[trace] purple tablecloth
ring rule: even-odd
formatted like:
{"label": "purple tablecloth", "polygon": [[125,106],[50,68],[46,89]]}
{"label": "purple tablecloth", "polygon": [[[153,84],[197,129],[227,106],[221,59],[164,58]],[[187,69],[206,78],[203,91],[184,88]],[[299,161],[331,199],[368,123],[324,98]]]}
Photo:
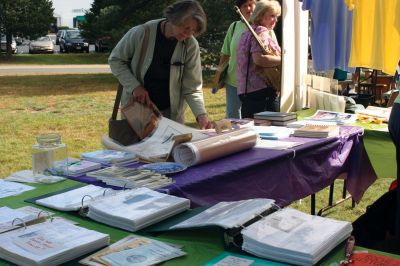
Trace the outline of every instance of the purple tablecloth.
{"label": "purple tablecloth", "polygon": [[[367,188],[376,180],[376,174],[370,162],[362,141],[363,129],[359,127],[341,126],[340,137],[323,139],[301,138],[289,138],[288,141],[299,141],[305,143],[290,150],[275,150],[259,148],[255,148],[232,155],[200,165],[191,167],[187,170],[173,176],[175,183],[159,190],[166,193],[190,199],[192,203],[192,207],[212,205],[221,201],[230,201],[261,197],[275,199],[276,203],[282,207],[317,192],[333,183],[336,178],[343,173],[347,173],[347,189],[355,201],[359,202]],[[91,183],[104,186],[104,184],[86,176],[71,178],[86,183]]]}

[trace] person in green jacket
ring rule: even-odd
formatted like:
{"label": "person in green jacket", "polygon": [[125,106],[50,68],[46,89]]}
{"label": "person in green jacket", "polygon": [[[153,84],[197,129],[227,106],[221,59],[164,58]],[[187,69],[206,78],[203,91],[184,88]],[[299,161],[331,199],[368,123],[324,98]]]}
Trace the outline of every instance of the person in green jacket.
{"label": "person in green jacket", "polygon": [[[238,44],[241,36],[243,32],[247,29],[245,25],[242,21],[234,21],[229,27],[227,31],[221,51],[219,66],[221,66],[229,61],[227,73],[225,83],[226,81],[226,117],[240,119],[241,117],[241,102],[237,94],[237,79],[236,75],[237,67],[237,58],[236,53]],[[240,10],[244,17],[248,20],[253,12],[256,4],[256,0],[236,0],[235,5],[239,7]]]}
{"label": "person in green jacket", "polygon": [[[126,105],[132,96],[137,101],[144,104],[154,103],[162,113],[166,117],[184,124],[184,115],[187,104],[191,108],[201,129],[211,128],[211,124],[205,108],[202,87],[202,74],[199,45],[195,38],[206,30],[206,16],[200,4],[193,0],[178,1],[167,7],[164,11],[165,18],[149,21],[141,25],[136,26],[129,30],[118,43],[111,53],[108,60],[112,72],[117,78],[124,88],[121,100],[122,106]],[[147,48],[143,49],[145,54],[141,65],[138,65],[146,30],[148,37]]]}

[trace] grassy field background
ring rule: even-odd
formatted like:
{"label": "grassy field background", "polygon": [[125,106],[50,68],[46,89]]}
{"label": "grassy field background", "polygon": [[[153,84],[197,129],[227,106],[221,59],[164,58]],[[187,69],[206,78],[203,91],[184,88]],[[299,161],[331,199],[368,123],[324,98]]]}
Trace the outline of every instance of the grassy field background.
{"label": "grassy field background", "polygon": [[[0,179],[16,171],[31,168],[31,146],[36,143],[35,136],[42,133],[61,133],[62,141],[68,146],[69,156],[78,157],[81,153],[101,148],[101,135],[107,133],[107,123],[111,113],[116,92],[117,80],[110,74],[87,74],[83,75],[53,75],[6,77],[0,77],[0,93],[1,97],[0,106],[0,166]],[[350,200],[326,212],[326,216],[343,220],[353,221],[363,213],[366,207],[376,200],[386,191],[392,179],[388,178],[379,178],[375,184],[369,188],[360,204],[352,209]],[[212,120],[218,120],[223,118],[225,113],[225,91],[221,90],[216,94],[212,94],[209,84],[210,75],[205,72],[205,82],[204,91],[206,107]],[[328,189],[325,189],[317,194],[317,208],[325,207],[328,197]],[[309,213],[310,207],[310,197],[292,204],[293,207]],[[187,125],[196,126],[195,119],[189,110],[186,114]],[[336,181],[335,198],[339,198],[342,187],[342,181]],[[37,60],[27,60],[36,64]],[[61,62],[53,59],[54,64]],[[23,59],[16,59],[21,63]]]}

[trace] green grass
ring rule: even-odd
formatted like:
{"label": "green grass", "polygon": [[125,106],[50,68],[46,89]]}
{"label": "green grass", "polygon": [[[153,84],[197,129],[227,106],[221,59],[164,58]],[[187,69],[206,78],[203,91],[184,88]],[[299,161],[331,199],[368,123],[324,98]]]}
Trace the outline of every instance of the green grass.
{"label": "green grass", "polygon": [[91,53],[87,54],[75,53],[71,53],[69,54],[21,54],[13,55],[9,58],[3,54],[0,54],[0,64],[33,64],[46,65],[69,64],[107,64],[107,59],[110,54],[98,53]]}
{"label": "green grass", "polygon": [[[77,157],[83,152],[101,148],[100,138],[102,134],[107,134],[107,122],[113,106],[117,81],[111,74],[88,74],[86,75],[65,75],[0,77],[0,93],[2,97],[0,104],[0,143],[0,177],[4,177],[16,171],[31,168],[31,146],[36,143],[35,136],[42,133],[61,133],[63,142],[67,144],[70,156]],[[352,209],[350,200],[328,211],[326,216],[343,220],[353,221],[364,212],[366,207],[378,198],[386,191],[392,179],[386,178],[380,178],[368,190],[364,196],[361,203]],[[225,108],[225,91],[221,90],[216,94],[211,94],[210,88],[206,85],[204,91],[206,106],[212,120],[218,120],[224,118]],[[329,190],[325,189],[317,194],[317,209],[322,208],[327,202]],[[291,206],[306,212],[310,211],[310,197],[294,203]],[[197,125],[193,116],[189,110],[186,115],[187,124],[192,126]],[[341,191],[342,181],[336,181],[335,197],[338,199]],[[207,85],[210,77],[207,75],[205,80]]]}

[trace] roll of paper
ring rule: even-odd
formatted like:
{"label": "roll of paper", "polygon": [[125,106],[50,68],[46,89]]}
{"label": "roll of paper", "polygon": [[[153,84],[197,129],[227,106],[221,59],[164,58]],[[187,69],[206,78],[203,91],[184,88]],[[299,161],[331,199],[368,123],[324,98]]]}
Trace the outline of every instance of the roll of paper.
{"label": "roll of paper", "polygon": [[228,155],[254,147],[257,141],[257,136],[256,132],[248,128],[244,128],[213,136],[206,139],[190,142],[180,144],[173,149],[173,156],[174,160],[187,166],[192,166],[223,157],[224,156]]}

